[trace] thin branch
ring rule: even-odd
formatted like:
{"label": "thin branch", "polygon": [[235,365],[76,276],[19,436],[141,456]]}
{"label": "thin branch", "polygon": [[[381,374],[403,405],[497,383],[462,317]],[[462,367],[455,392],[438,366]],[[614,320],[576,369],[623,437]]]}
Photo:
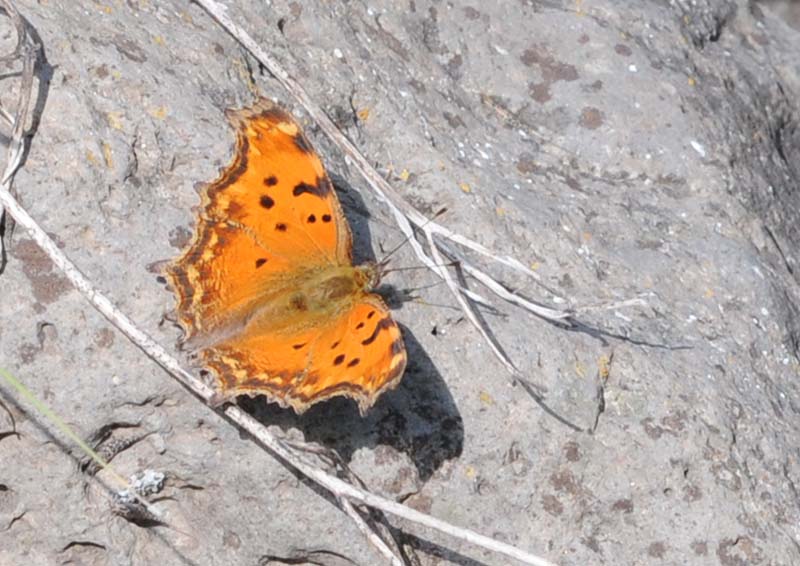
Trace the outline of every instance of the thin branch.
{"label": "thin branch", "polygon": [[344,511],[355,523],[357,527],[373,546],[394,566],[405,566],[402,559],[395,554],[395,553],[381,537],[372,528],[349,501],[343,497],[339,497],[337,500]]}
{"label": "thin branch", "polygon": [[[455,282],[447,269],[442,269],[442,274],[447,285],[452,290],[462,309],[472,324],[476,327],[490,347],[506,368],[509,373],[516,378],[522,377],[519,371],[513,364],[506,354],[501,350],[495,340],[491,337],[483,324],[478,320],[477,315],[461,293],[457,292]],[[445,260],[441,255],[435,243],[433,234],[429,232],[426,235],[432,253],[438,264],[443,264]]]}
{"label": "thin branch", "polygon": [[[13,5],[10,0],[0,0],[0,4],[14,25],[17,36],[17,43],[13,52],[1,59],[10,61],[18,58],[22,60],[23,67],[21,75],[22,77],[15,116],[11,119],[13,126],[10,143],[7,150],[6,166],[0,179],[0,184],[5,188],[11,188],[11,179],[19,166],[24,154],[24,129],[27,119],[33,84],[35,62],[39,46],[31,41],[25,29],[25,23]],[[8,112],[3,114],[8,116]]]}
{"label": "thin branch", "polygon": [[504,286],[475,267],[465,259],[464,255],[455,250],[450,246],[443,243],[437,242],[439,248],[451,259],[459,262],[459,266],[469,275],[473,277],[506,301],[517,305],[542,318],[555,322],[560,322],[570,327],[573,323],[571,319],[574,313],[568,310],[562,311],[543,306],[532,302],[508,290]]}

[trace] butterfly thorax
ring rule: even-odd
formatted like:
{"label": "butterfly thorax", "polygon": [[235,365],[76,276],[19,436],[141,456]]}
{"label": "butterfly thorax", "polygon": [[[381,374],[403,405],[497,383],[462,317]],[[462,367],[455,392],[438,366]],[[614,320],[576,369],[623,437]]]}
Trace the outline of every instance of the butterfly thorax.
{"label": "butterfly thorax", "polygon": [[287,282],[286,288],[278,289],[266,289],[262,300],[253,305],[252,314],[247,324],[265,328],[269,327],[276,331],[305,325],[318,318],[326,318],[349,307],[353,302],[358,301],[379,282],[379,270],[375,264],[368,263],[358,266],[346,265],[328,266],[311,269]]}
{"label": "butterfly thorax", "polygon": [[288,300],[289,311],[304,312],[326,312],[344,302],[350,302],[361,294],[369,292],[378,282],[378,270],[374,264],[365,264],[358,266],[344,265],[311,271],[293,290]]}

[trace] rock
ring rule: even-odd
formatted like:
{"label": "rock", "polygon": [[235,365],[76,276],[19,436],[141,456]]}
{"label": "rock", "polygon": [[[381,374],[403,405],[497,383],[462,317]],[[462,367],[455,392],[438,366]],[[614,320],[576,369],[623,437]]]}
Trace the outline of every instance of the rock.
{"label": "rock", "polygon": [[[404,328],[411,362],[405,380],[362,420],[352,403],[334,400],[299,418],[256,399],[244,405],[266,423],[337,450],[366,485],[410,501],[434,515],[568,565],[652,561],[687,564],[798,564],[800,389],[800,22],[790,2],[729,0],[659,3],[575,2],[562,7],[538,2],[301,3],[278,0],[269,3],[230,1],[228,14],[292,74],[409,202],[428,214],[447,206],[443,224],[537,270],[541,285],[482,261],[480,265],[526,297],[550,304],[560,297],[578,309],[582,326],[569,331],[497,302],[499,313],[482,313],[495,336],[529,380],[546,391],[538,401],[504,371],[474,329],[460,317],[449,292],[424,270],[396,272],[385,283],[415,290],[424,302],[403,302],[394,314]],[[233,138],[222,111],[249,103],[255,90],[295,110],[333,177],[356,235],[356,257],[379,257],[402,239],[380,202],[286,91],[197,5],[185,2],[24,2],[15,3],[44,45],[35,111],[38,124],[14,186],[23,204],[99,288],[165,346],[176,343],[177,329],[160,321],[174,301],[146,266],[173,256],[191,229],[199,199],[194,185],[211,180],[230,159]],[[0,430],[3,465],[0,477],[0,514],[8,523],[0,561],[49,563],[90,555],[93,562],[120,563],[169,551],[165,563],[252,564],[303,549],[334,551],[364,565],[380,560],[349,519],[276,460],[190,396],[130,342],[100,333],[108,325],[19,234],[5,231],[9,262],[0,278],[0,359],[82,435],[120,419],[157,424],[161,447],[141,441],[113,459],[124,478],[149,466],[192,487],[169,492],[187,538],[161,529],[167,548],[123,521],[110,523],[102,490],[84,495],[81,472],[42,431],[45,421],[28,411],[15,421],[24,443]],[[410,538],[422,564],[462,563],[464,556],[489,564],[507,564],[506,559],[445,538],[443,546]],[[407,245],[392,258],[399,268],[420,265]],[[40,348],[37,332],[43,322],[55,329]],[[403,522],[403,531],[421,536],[423,531]]]}

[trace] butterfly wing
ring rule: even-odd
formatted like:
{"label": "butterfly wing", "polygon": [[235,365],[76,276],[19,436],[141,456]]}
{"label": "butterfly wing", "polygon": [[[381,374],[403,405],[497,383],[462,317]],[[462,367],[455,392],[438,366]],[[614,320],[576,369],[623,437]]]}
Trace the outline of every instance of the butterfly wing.
{"label": "butterfly wing", "polygon": [[[397,384],[405,368],[406,354],[399,328],[378,296],[364,291],[365,281],[356,282],[351,256],[351,235],[337,198],[320,161],[292,117],[269,102],[263,100],[251,108],[227,114],[237,131],[235,157],[218,179],[203,191],[201,212],[191,246],[166,270],[178,297],[177,316],[188,338],[196,338],[202,360],[216,374],[219,401],[243,394],[266,396],[301,413],[311,404],[340,394],[356,399],[363,413],[381,392]],[[336,291],[330,300],[293,301],[300,289],[313,299],[327,283]]]}
{"label": "butterfly wing", "polygon": [[250,395],[267,394],[271,399],[300,413],[316,402],[336,396],[346,396],[356,400],[362,413],[372,406],[381,393],[396,386],[403,374],[407,357],[400,330],[380,297],[373,294],[364,294],[337,315],[321,320],[310,318],[278,332],[263,332],[257,320],[252,322],[245,331],[202,352],[203,359],[220,378],[220,402],[243,394]]}
{"label": "butterfly wing", "polygon": [[299,271],[326,265],[351,265],[351,235],[336,195],[319,159],[293,118],[270,102],[263,99],[250,108],[228,112],[229,119],[236,129],[236,151],[234,159],[217,180],[204,190],[202,208],[194,239],[186,251],[166,269],[178,296],[177,314],[188,338],[242,322],[250,312],[290,288]]}

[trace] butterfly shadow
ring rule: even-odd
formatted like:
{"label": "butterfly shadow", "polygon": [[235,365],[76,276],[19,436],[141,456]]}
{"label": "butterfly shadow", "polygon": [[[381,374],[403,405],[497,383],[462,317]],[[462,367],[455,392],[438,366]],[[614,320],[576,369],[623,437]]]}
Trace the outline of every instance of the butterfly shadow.
{"label": "butterfly shadow", "polygon": [[360,264],[366,262],[376,262],[377,259],[372,246],[372,236],[369,224],[373,217],[366,205],[361,194],[343,177],[338,175],[334,172],[330,172],[329,176],[342,206],[343,212],[350,228],[353,242],[352,248],[354,264]]}
{"label": "butterfly shadow", "polygon": [[276,404],[266,402],[264,397],[242,398],[239,402],[242,407],[265,425],[277,425],[286,432],[296,428],[302,432],[306,441],[315,442],[334,450],[347,464],[358,449],[386,446],[407,454],[416,467],[420,480],[425,482],[446,461],[458,457],[462,453],[464,436],[463,420],[450,393],[437,369],[420,344],[406,328],[402,327],[409,362],[399,387],[382,395],[366,415],[362,417],[355,402],[345,398],[337,398],[315,405],[301,416],[288,409],[283,409]]}

